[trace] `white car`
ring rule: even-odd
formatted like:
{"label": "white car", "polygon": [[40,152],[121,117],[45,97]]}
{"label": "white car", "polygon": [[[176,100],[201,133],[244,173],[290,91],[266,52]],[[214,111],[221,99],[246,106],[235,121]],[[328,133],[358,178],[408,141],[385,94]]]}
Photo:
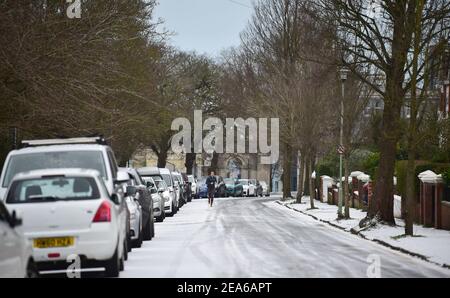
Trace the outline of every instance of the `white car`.
{"label": "white car", "polygon": [[131,239],[133,247],[141,247],[143,241],[142,224],[142,208],[136,198],[130,195],[126,197],[126,202],[130,215],[130,220]]}
{"label": "white car", "polygon": [[0,201],[0,278],[13,278],[34,277],[38,277],[38,272],[32,256],[32,250],[30,242],[26,240],[19,228],[22,224],[21,220],[17,218],[15,213],[11,214],[8,212],[2,201]]}
{"label": "white car", "polygon": [[165,219],[165,213],[164,211],[165,207],[165,203],[164,199],[161,194],[158,190],[155,182],[153,178],[151,177],[142,177],[142,179],[147,186],[150,190],[154,208],[153,207],[155,220],[158,222],[163,222]]}
{"label": "white car", "polygon": [[174,198],[171,194],[164,180],[162,180],[154,179],[155,184],[159,194],[163,198],[164,202],[164,209],[165,213],[169,215],[173,215],[174,213],[174,202],[173,204]]}
{"label": "white car", "polygon": [[251,183],[249,179],[240,179],[239,181],[243,186],[243,196],[245,197],[255,196],[256,186]]}
{"label": "white car", "polygon": [[[146,177],[152,177],[155,183],[160,180],[163,180],[167,191],[165,197],[163,196],[165,200],[164,210],[166,215],[172,216],[177,213],[179,205],[178,204],[178,197],[175,191],[173,186],[174,184],[170,170],[166,169],[162,169],[155,167],[144,167],[146,168],[141,168],[137,170],[140,176],[145,180]],[[172,183],[170,187],[168,183]],[[159,185],[157,189],[160,189]]]}
{"label": "white car", "polygon": [[191,188],[192,198],[196,198],[198,194],[198,191],[197,182],[193,175],[188,175],[188,180],[191,184]]}
{"label": "white car", "polygon": [[[114,277],[119,276],[119,271],[123,269],[126,250],[126,203],[122,196],[115,194],[109,195],[99,171],[82,169],[49,169],[21,173],[15,176],[7,191],[5,198],[5,203],[8,210],[20,215],[23,219],[23,228],[24,236],[33,244],[33,258],[40,271],[66,269],[70,265],[67,261],[75,256],[79,256],[83,268],[88,267],[104,267],[107,276]],[[125,182],[129,177],[118,172],[117,181]]]}
{"label": "white car", "polygon": [[260,181],[260,185],[262,186],[262,195],[267,197],[270,196],[270,190],[266,182],[264,181]]}

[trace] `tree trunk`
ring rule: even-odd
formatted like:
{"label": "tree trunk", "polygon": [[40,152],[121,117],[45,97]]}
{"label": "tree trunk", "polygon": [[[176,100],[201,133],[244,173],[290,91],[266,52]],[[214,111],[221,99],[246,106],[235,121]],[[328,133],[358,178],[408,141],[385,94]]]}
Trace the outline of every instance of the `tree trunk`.
{"label": "tree trunk", "polygon": [[345,178],[343,191],[344,193],[344,198],[343,196],[345,206],[344,211],[344,217],[345,219],[349,219],[350,217],[350,212],[349,208],[350,203],[349,186],[348,182],[349,178],[349,173],[348,158],[347,154],[345,155],[344,156],[344,176]]}
{"label": "tree trunk", "polygon": [[193,173],[193,168],[196,158],[196,153],[186,153],[185,161],[186,173],[188,175],[192,175]]}
{"label": "tree trunk", "polygon": [[415,195],[416,197],[415,188],[415,155],[415,151],[412,147],[408,152],[408,159],[406,173],[406,198],[401,198],[406,200],[404,205],[406,209],[404,213],[405,217],[405,235],[413,236],[413,229],[415,214],[416,202]]}
{"label": "tree trunk", "polygon": [[375,179],[375,184],[373,197],[370,204],[367,217],[370,219],[379,216],[380,220],[387,224],[395,225],[393,210],[393,197],[394,191],[393,180],[396,157],[396,150],[398,141],[401,135],[400,113],[405,97],[404,83],[405,79],[405,70],[408,60],[408,56],[411,45],[411,41],[413,36],[414,24],[417,2],[415,1],[408,1],[409,5],[406,11],[400,11],[393,20],[393,33],[391,45],[392,53],[388,65],[385,70],[386,80],[386,90],[384,96],[384,101],[383,122],[381,131],[380,154],[380,162]]}
{"label": "tree trunk", "polygon": [[211,163],[210,171],[214,171],[216,175],[218,175],[217,171],[218,167],[218,162],[219,154],[214,151],[213,154],[212,158]]}
{"label": "tree trunk", "polygon": [[311,163],[310,158],[306,156],[305,159],[306,163],[305,164],[305,170],[304,187],[304,195],[306,196],[310,195],[311,190],[310,187],[310,181],[308,180],[308,176],[310,179],[311,174],[310,172],[311,168],[310,163]]}
{"label": "tree trunk", "polygon": [[301,203],[301,201],[303,194],[303,188],[304,190],[303,183],[304,179],[305,163],[305,158],[303,154],[301,154],[300,160],[299,175],[298,180],[297,199],[296,197],[297,203]]}
{"label": "tree trunk", "polygon": [[380,160],[379,167],[376,174],[373,196],[370,202],[367,216],[370,218],[374,218],[378,216],[380,220],[388,224],[394,225],[395,223],[393,212],[393,200],[394,190],[393,181],[396,158],[396,149],[399,136],[398,132],[399,128],[400,110],[401,105],[395,104],[390,107],[388,102],[388,108],[384,110],[382,132],[380,154]]}
{"label": "tree trunk", "polygon": [[315,188],[312,181],[312,177],[311,176],[313,171],[314,165],[313,157],[311,157],[309,158],[308,167],[308,171],[309,175],[307,177],[308,182],[309,186],[310,198],[310,207],[311,209],[315,209],[314,201],[315,197]]}
{"label": "tree trunk", "polygon": [[292,197],[291,192],[291,180],[292,160],[292,149],[290,145],[289,144],[285,144],[285,151],[283,163],[283,197],[284,199]]}
{"label": "tree trunk", "polygon": [[161,150],[157,153],[158,159],[158,160],[157,164],[158,168],[165,168],[167,164],[167,159],[168,155],[166,150]]}

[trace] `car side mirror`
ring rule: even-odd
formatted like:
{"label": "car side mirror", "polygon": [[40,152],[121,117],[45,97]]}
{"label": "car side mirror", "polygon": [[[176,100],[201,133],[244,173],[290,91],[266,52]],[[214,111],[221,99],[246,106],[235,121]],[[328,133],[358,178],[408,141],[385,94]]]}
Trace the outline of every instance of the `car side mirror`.
{"label": "car side mirror", "polygon": [[152,182],[148,181],[146,183],[146,187],[149,188],[153,187],[154,185]]}
{"label": "car side mirror", "polygon": [[135,186],[127,186],[126,189],[126,196],[134,196],[136,194],[137,190]]}
{"label": "car side mirror", "polygon": [[119,195],[117,193],[113,193],[111,196],[111,201],[113,201],[116,205],[120,205],[121,201]]}
{"label": "car side mirror", "polygon": [[151,189],[151,194],[153,194],[157,193],[157,189],[153,187],[151,187],[150,191]]}
{"label": "car side mirror", "polygon": [[11,216],[9,224],[11,228],[14,228],[22,225],[22,219],[18,218],[16,212],[17,211],[13,211]]}

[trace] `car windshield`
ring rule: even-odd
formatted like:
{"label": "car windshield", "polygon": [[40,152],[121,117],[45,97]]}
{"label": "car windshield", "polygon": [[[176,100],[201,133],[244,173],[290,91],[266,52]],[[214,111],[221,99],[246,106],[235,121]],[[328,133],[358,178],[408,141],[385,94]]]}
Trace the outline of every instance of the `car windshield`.
{"label": "car windshield", "polygon": [[247,180],[239,180],[240,184],[247,185],[249,184],[249,181]]}
{"label": "car windshield", "polygon": [[54,177],[30,179],[24,180],[14,181],[11,186],[7,196],[6,202],[10,204],[25,203],[35,203],[71,200],[88,200],[100,198],[100,193],[94,178],[86,177],[74,177],[54,176]]}
{"label": "car windshield", "polygon": [[206,182],[207,177],[201,177],[198,181],[199,184],[205,184]]}
{"label": "car windshield", "polygon": [[166,189],[167,187],[166,183],[162,180],[155,180],[156,187],[159,189]]}
{"label": "car windshield", "polygon": [[163,179],[167,185],[169,187],[173,186],[172,182],[172,178],[170,174],[163,174],[161,175]]}
{"label": "car windshield", "polygon": [[64,151],[62,152],[47,152],[23,154],[15,155],[10,158],[6,171],[3,183],[3,187],[8,187],[13,177],[18,173],[44,169],[67,168],[74,168],[93,169],[99,171],[101,176],[107,180],[106,170],[102,152],[98,151]]}
{"label": "car windshield", "polygon": [[192,183],[194,183],[195,182],[193,177],[192,176],[188,176],[188,181]]}

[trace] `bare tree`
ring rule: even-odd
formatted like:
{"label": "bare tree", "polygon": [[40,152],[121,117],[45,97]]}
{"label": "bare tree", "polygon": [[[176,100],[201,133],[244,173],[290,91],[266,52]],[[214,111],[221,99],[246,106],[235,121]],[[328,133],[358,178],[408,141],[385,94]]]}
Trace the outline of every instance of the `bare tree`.
{"label": "bare tree", "polygon": [[[362,80],[383,97],[384,101],[383,122],[381,135],[380,162],[377,174],[373,198],[369,207],[367,219],[377,218],[389,224],[394,224],[393,207],[393,178],[397,144],[401,134],[400,125],[400,114],[406,94],[411,87],[411,78],[406,74],[411,65],[411,54],[417,14],[420,9],[417,0],[408,0],[396,1],[392,0],[374,1],[321,0],[320,4],[324,13],[323,21],[338,24],[340,41],[339,47],[343,52],[342,61]],[[431,24],[423,32],[420,49],[441,30],[437,26],[448,13],[449,1],[426,1],[422,14],[424,19]],[[384,88],[377,84],[378,77],[369,75],[379,71],[382,75],[382,79]],[[423,69],[424,65],[420,65],[419,69]]]}

